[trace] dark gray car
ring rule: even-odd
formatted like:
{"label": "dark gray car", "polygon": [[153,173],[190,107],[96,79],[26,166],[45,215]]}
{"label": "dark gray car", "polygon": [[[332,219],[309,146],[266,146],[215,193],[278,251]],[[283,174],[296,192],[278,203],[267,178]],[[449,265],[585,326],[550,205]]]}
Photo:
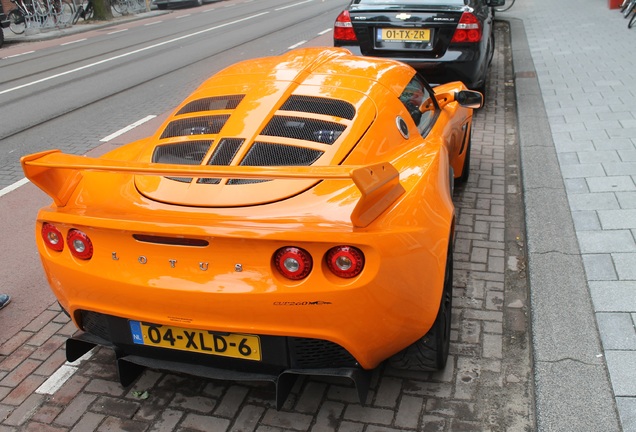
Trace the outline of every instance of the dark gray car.
{"label": "dark gray car", "polygon": [[504,4],[504,0],[353,0],[337,18],[334,30],[334,45],[350,49],[354,54],[395,59],[409,64],[422,73],[430,83],[438,84],[453,81],[463,81],[469,88],[484,90],[488,68],[494,52],[493,24],[494,16],[492,8]]}

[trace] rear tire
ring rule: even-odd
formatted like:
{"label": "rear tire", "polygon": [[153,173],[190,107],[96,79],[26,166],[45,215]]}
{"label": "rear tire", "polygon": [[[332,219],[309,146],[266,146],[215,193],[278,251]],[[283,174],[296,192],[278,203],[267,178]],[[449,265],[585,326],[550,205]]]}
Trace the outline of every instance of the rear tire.
{"label": "rear tire", "polygon": [[26,26],[26,20],[24,15],[19,9],[13,9],[8,14],[8,18],[10,22],[10,26],[9,27],[11,31],[15,34],[20,34],[24,33]]}
{"label": "rear tire", "polygon": [[462,172],[461,176],[456,179],[455,183],[458,185],[464,184],[468,181],[470,173],[470,162],[472,142],[472,125],[469,133],[467,145],[465,150],[466,154],[463,165]]}
{"label": "rear tire", "polygon": [[389,359],[389,363],[393,368],[415,371],[432,371],[444,369],[448,358],[450,343],[452,308],[453,262],[452,244],[449,244],[443,291],[439,309],[434,323],[430,330],[423,337]]}

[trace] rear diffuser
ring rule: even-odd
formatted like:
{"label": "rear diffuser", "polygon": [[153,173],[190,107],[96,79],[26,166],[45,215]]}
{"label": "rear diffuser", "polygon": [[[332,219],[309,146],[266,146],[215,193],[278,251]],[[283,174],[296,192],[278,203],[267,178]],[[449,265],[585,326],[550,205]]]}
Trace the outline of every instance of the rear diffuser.
{"label": "rear diffuser", "polygon": [[370,383],[372,372],[364,369],[348,368],[292,369],[285,370],[279,374],[254,373],[223,369],[200,365],[178,362],[122,353],[116,346],[104,339],[89,333],[79,333],[66,340],[66,356],[69,363],[77,360],[96,346],[103,346],[113,349],[116,355],[117,371],[121,385],[126,387],[133,383],[146,368],[150,368],[177,372],[212,379],[231,381],[245,381],[270,382],[274,384],[276,395],[276,407],[279,411],[286,401],[296,381],[299,376],[322,376],[342,378],[347,378],[354,383],[361,403],[365,402]]}

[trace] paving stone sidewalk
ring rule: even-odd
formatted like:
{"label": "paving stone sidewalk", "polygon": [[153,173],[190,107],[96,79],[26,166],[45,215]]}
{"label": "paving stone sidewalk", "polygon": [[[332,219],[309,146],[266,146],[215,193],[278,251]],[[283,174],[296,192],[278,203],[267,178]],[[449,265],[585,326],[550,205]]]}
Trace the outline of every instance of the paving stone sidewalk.
{"label": "paving stone sidewalk", "polygon": [[366,404],[360,405],[354,388],[345,381],[312,378],[300,379],[281,411],[275,410],[273,389],[266,385],[216,381],[148,369],[129,389],[121,387],[117,378],[114,354],[108,349],[96,349],[90,358],[71,364],[65,363],[63,343],[74,331],[73,326],[55,303],[0,348],[0,431],[258,431],[262,432],[295,431],[387,432],[392,431],[530,431],[534,429],[533,394],[523,223],[522,193],[515,121],[516,117],[512,74],[508,27],[502,23],[497,26],[497,49],[492,67],[486,106],[475,114],[471,174],[468,184],[455,191],[458,224],[455,254],[454,308],[451,354],[447,368],[440,373],[409,373],[382,367],[375,373]]}

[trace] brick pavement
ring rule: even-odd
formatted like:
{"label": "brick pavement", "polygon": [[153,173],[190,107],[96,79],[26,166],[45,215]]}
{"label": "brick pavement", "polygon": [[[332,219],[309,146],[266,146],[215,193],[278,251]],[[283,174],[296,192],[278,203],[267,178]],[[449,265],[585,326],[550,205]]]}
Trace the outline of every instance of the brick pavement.
{"label": "brick pavement", "polygon": [[[473,140],[471,176],[467,185],[456,190],[457,222],[453,326],[451,352],[447,368],[439,373],[418,373],[379,368],[374,375],[366,405],[358,404],[356,391],[349,383],[334,379],[300,378],[282,410],[275,410],[273,389],[269,385],[216,381],[147,369],[130,388],[120,387],[114,363],[114,354],[108,349],[95,349],[90,358],[71,364],[65,364],[63,342],[75,329],[55,303],[3,345],[0,351],[0,431],[298,431],[382,432],[397,431],[528,431],[534,428],[533,397],[523,227],[523,217],[515,127],[514,92],[507,84],[512,78],[508,27],[502,24],[497,29],[497,51],[493,62],[486,107],[476,113]],[[62,377],[69,377],[58,387]]]}

